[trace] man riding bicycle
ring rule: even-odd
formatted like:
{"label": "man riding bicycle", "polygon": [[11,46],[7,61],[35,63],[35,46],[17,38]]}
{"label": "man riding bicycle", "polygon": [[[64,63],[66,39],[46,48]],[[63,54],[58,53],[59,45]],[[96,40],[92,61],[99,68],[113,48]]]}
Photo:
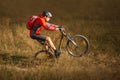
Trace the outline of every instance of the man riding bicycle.
{"label": "man riding bicycle", "polygon": [[[48,23],[48,20],[49,22],[52,16],[52,14],[51,13],[47,11],[43,11],[42,14],[38,15],[37,17],[38,17],[36,21],[34,23],[33,27],[30,31],[30,36],[32,39],[36,39],[37,41],[41,43],[42,42],[49,44],[50,46],[54,51],[56,57],[60,56],[60,53],[62,53],[58,50],[57,50],[50,37],[45,35],[40,34],[43,29],[50,30],[50,31],[54,31],[59,30],[59,26],[54,24]],[[46,50],[48,48],[46,45]]]}

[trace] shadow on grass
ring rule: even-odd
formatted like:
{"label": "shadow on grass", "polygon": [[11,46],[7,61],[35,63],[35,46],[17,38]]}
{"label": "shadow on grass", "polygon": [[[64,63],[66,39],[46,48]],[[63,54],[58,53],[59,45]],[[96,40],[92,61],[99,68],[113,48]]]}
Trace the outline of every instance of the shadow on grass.
{"label": "shadow on grass", "polygon": [[24,63],[25,65],[26,63],[26,61],[30,58],[28,57],[27,57],[19,55],[11,55],[8,53],[0,53],[0,64],[4,64],[15,65],[19,65]]}
{"label": "shadow on grass", "polygon": [[[47,62],[52,63],[54,63],[54,59],[48,58],[40,59],[36,59],[33,57],[28,57],[21,55],[11,55],[8,53],[0,53],[0,64],[3,65],[13,65],[24,68],[27,67],[35,67],[42,64],[46,64]],[[52,65],[47,65],[50,66]]]}

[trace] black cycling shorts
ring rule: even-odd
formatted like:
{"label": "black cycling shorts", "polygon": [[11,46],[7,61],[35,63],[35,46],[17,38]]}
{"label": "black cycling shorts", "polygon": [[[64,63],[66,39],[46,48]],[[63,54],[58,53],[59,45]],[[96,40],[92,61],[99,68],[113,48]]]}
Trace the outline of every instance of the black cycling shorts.
{"label": "black cycling shorts", "polygon": [[30,38],[35,39],[43,45],[44,44],[46,40],[46,36],[44,35],[35,35]]}
{"label": "black cycling shorts", "polygon": [[43,45],[44,45],[44,44],[46,40],[46,36],[44,35],[39,35],[38,37],[40,38],[36,40]]}

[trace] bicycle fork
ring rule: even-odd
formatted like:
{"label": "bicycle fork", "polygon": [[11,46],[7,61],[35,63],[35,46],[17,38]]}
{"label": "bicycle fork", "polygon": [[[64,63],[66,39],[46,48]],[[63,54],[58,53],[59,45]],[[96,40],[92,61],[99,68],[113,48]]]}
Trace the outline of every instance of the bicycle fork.
{"label": "bicycle fork", "polygon": [[69,34],[67,37],[69,41],[70,41],[76,46],[78,46],[75,41],[74,41],[72,37],[71,38]]}

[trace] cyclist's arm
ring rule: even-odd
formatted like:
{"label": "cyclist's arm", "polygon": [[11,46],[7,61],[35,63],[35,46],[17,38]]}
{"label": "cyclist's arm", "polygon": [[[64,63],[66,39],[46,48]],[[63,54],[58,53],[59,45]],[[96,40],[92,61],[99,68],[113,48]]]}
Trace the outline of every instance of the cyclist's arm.
{"label": "cyclist's arm", "polygon": [[54,31],[56,30],[57,25],[49,23],[46,23],[46,21],[41,19],[41,23],[43,27],[47,30]]}
{"label": "cyclist's arm", "polygon": [[47,23],[47,27],[52,30],[59,30],[58,25],[53,24],[49,23]]}

